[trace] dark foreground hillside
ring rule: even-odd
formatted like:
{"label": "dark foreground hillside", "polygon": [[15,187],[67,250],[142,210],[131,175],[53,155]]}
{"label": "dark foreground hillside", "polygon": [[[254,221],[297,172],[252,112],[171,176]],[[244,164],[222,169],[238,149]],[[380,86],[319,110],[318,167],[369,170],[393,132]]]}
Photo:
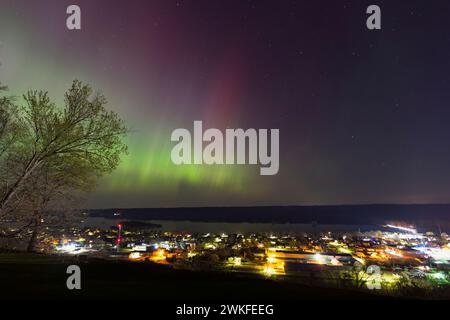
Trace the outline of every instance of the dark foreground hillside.
{"label": "dark foreground hillside", "polygon": [[24,254],[0,254],[0,281],[2,289],[0,293],[0,299],[140,299],[163,300],[191,301],[238,300],[252,301],[319,299],[376,299],[378,296],[352,291],[309,287],[296,284],[237,275],[212,272],[195,272],[172,269],[164,266],[147,263],[107,262],[98,262],[79,263],[82,271],[82,289],[70,291],[66,287],[66,267],[74,262],[42,256],[32,256]]}

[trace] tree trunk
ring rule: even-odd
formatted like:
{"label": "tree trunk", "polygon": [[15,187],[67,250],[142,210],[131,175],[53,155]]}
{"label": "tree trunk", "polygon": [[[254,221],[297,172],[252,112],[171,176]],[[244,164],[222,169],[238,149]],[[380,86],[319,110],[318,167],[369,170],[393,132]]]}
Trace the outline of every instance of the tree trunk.
{"label": "tree trunk", "polygon": [[28,243],[27,252],[34,252],[36,248],[37,238],[40,221],[40,219],[38,215],[36,213],[35,220],[33,225],[33,229],[32,234]]}

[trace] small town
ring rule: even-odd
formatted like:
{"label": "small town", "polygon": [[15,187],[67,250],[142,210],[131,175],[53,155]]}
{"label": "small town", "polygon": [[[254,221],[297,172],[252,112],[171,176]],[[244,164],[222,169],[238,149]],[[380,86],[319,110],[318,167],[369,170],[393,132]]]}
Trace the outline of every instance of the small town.
{"label": "small town", "polygon": [[289,281],[313,286],[338,287],[366,290],[376,290],[379,294],[398,295],[409,294],[410,290],[447,292],[450,281],[450,238],[446,233],[436,234],[432,232],[420,233],[413,228],[393,225],[380,226],[380,230],[365,232],[350,232],[340,233],[324,232],[297,234],[256,233],[246,234],[226,234],[171,232],[158,230],[143,223],[125,221],[108,229],[71,227],[70,230],[58,229],[43,234],[39,240],[39,250],[51,255],[74,256],[80,261],[86,261],[102,259],[165,265],[169,268],[197,271],[213,271],[238,273],[280,281]]}

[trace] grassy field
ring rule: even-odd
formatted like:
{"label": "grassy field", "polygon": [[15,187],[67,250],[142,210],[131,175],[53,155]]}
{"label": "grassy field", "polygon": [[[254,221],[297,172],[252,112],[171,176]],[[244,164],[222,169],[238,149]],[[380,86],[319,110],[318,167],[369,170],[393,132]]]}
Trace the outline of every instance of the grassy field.
{"label": "grassy field", "polygon": [[[287,300],[310,299],[374,299],[376,296],[359,292],[311,287],[267,279],[225,273],[211,272],[196,272],[180,270],[174,270],[166,266],[144,263],[96,261],[77,263],[69,258],[15,253],[9,254],[0,254],[0,299],[141,299],[164,300],[203,301],[224,300]],[[66,267],[71,264],[78,264],[82,271],[82,290],[71,290],[66,289]]]}

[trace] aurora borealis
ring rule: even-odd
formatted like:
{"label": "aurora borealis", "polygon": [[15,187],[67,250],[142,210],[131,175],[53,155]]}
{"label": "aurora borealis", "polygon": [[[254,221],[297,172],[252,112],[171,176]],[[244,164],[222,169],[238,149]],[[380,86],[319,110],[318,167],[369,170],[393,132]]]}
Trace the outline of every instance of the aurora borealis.
{"label": "aurora borealis", "polygon": [[[105,94],[109,101],[108,107],[117,112],[132,130],[128,138],[129,152],[116,172],[101,181],[97,191],[88,198],[91,207],[139,207],[383,203],[423,203],[450,202],[450,129],[448,125],[450,93],[450,39],[449,4],[444,1],[395,1],[376,1],[383,9],[383,29],[369,32],[365,27],[365,1],[257,1],[253,0],[193,1],[21,0],[0,0],[0,81],[10,87],[10,93],[18,95],[29,89],[46,89],[56,101],[61,102],[63,93],[75,78],[88,83]],[[280,128],[280,172],[274,176],[260,176],[255,166],[175,166],[170,159],[171,144],[170,135],[175,128],[191,127],[194,120],[202,120],[205,126],[219,128]],[[82,31],[69,31],[65,28],[66,6],[77,3],[82,9]]]}

